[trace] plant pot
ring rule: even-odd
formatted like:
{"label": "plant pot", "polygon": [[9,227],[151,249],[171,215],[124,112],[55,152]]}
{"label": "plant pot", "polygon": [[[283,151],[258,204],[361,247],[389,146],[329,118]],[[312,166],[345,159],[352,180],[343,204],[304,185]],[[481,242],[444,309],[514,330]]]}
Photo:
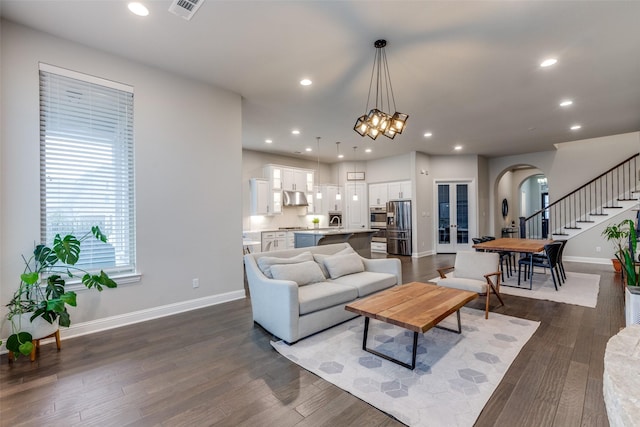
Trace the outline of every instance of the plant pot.
{"label": "plant pot", "polygon": [[625,314],[626,326],[633,324],[640,324],[640,286],[625,286]]}
{"label": "plant pot", "polygon": [[314,223],[314,229],[319,229],[319,223]]}
{"label": "plant pot", "polygon": [[622,270],[622,265],[620,261],[616,258],[612,259],[611,259],[615,272],[619,274]]}
{"label": "plant pot", "polygon": [[41,317],[38,317],[31,322],[30,319],[34,312],[28,312],[12,317],[17,331],[30,333],[35,340],[50,336],[59,329],[58,319],[51,324]]}

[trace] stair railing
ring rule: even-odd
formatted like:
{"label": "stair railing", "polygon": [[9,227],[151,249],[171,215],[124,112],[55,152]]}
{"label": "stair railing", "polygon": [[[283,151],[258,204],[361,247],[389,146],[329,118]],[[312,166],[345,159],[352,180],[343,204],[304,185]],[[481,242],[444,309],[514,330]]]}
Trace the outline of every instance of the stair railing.
{"label": "stair railing", "polygon": [[520,238],[548,238],[552,236],[568,236],[567,230],[579,230],[581,224],[594,222],[591,216],[606,216],[605,209],[621,209],[620,201],[637,200],[633,193],[638,192],[638,160],[640,153],[638,153],[620,163],[573,191],[527,217],[520,217]]}

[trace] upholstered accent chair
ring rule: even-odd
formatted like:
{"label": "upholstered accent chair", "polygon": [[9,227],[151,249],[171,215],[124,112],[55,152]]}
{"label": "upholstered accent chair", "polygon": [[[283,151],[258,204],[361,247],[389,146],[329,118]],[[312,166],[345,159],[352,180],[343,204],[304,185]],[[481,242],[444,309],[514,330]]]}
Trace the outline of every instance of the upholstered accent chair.
{"label": "upholstered accent chair", "polygon": [[456,258],[453,266],[439,269],[440,278],[437,284],[441,286],[476,292],[481,296],[486,296],[485,309],[485,318],[488,319],[490,302],[490,295],[493,293],[498,298],[500,305],[504,305],[500,292],[501,271],[500,270],[500,254],[493,252],[483,252],[461,251],[456,254]]}

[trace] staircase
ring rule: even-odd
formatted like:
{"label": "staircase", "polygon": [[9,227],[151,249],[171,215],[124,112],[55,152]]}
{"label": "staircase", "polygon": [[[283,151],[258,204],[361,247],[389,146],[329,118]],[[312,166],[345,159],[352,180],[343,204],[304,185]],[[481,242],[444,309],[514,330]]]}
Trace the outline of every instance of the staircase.
{"label": "staircase", "polygon": [[611,217],[637,206],[640,193],[638,163],[640,152],[615,166],[568,194],[528,217],[520,217],[520,238],[552,238],[569,239],[604,221]]}

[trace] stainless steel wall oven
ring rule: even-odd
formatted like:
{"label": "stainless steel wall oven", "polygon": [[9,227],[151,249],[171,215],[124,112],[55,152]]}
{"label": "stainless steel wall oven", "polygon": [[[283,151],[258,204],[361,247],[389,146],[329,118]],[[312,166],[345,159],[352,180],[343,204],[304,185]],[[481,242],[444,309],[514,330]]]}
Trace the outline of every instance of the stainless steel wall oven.
{"label": "stainless steel wall oven", "polygon": [[376,230],[376,233],[372,237],[372,242],[387,243],[387,213],[385,207],[370,207],[370,227],[372,230]]}

